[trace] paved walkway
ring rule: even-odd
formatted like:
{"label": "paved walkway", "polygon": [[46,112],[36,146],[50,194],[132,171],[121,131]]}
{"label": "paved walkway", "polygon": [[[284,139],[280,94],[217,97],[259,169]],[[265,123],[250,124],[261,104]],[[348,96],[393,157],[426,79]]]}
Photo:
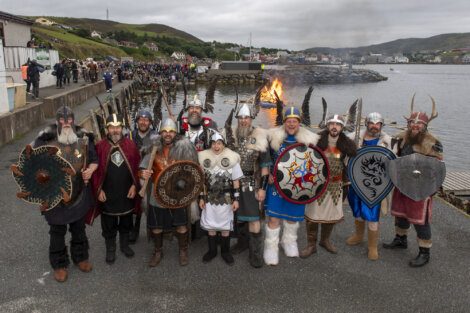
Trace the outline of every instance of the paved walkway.
{"label": "paved walkway", "polygon": [[[235,256],[235,266],[229,267],[218,257],[209,264],[203,264],[201,259],[207,248],[206,239],[193,242],[190,247],[190,264],[185,267],[178,266],[177,240],[164,242],[164,257],[159,267],[150,269],[146,264],[153,248],[145,238],[144,229],[135,247],[135,258],[128,259],[118,251],[116,263],[108,266],[104,261],[105,249],[99,222],[87,228],[90,244],[90,256],[95,268],[89,274],[82,273],[74,266],[70,267],[69,280],[61,284],[55,282],[48,261],[48,227],[35,206],[19,201],[15,196],[17,189],[9,171],[10,164],[16,161],[20,149],[34,138],[37,131],[33,131],[21,139],[0,148],[0,283],[0,312],[252,312],[468,312],[470,304],[469,282],[470,238],[470,217],[436,199],[433,215],[433,245],[431,262],[424,268],[415,269],[408,266],[408,261],[416,256],[418,250],[414,230],[410,231],[409,249],[401,251],[391,251],[379,248],[380,258],[377,262],[367,261],[367,243],[353,248],[344,243],[353,228],[353,219],[349,209],[345,206],[345,221],[335,227],[332,238],[340,253],[332,255],[320,248],[316,254],[306,260],[286,258],[282,253],[279,266],[254,269],[249,266],[247,253]],[[393,219],[387,216],[381,219],[380,243],[391,240],[394,234]],[[76,109],[79,118],[98,103],[92,99]],[[306,241],[305,226],[301,223],[299,242],[302,247]]]}

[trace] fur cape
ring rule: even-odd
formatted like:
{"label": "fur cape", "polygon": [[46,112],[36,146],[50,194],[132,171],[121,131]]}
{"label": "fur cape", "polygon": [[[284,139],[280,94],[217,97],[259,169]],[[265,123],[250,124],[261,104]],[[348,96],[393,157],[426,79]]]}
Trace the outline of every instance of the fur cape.
{"label": "fur cape", "polygon": [[[240,155],[237,153],[226,147],[225,147],[221,154],[217,155],[210,149],[207,149],[198,153],[199,161],[200,165],[205,169],[212,170],[216,166],[223,168],[231,168],[241,161]],[[224,159],[229,159],[229,166],[224,166],[219,163]],[[205,160],[210,160],[209,162]]]}
{"label": "fur cape", "polygon": [[[380,146],[387,148],[391,150],[392,149],[391,145],[392,137],[385,132],[383,131],[382,130],[379,137],[379,141],[377,145]],[[359,136],[359,147],[362,147],[362,144],[365,136],[366,130],[362,130]],[[354,132],[351,133],[346,136],[352,140],[354,140],[355,134]]]}
{"label": "fur cape", "polygon": [[[269,129],[268,132],[268,139],[270,146],[274,151],[278,151],[280,147],[284,141],[287,137],[287,133],[285,131],[283,125],[278,127]],[[307,146],[311,144],[316,145],[319,139],[318,135],[302,127],[300,127],[295,137],[297,142],[307,145]]]}
{"label": "fur cape", "polygon": [[[266,152],[269,146],[267,132],[265,129],[258,127],[254,127],[249,137],[254,138],[256,142],[252,143],[251,142],[246,146],[248,150],[249,149],[254,150],[260,152]],[[236,126],[233,130],[233,134],[235,141],[235,146],[237,142],[237,128]]]}
{"label": "fur cape", "polygon": [[[342,160],[345,156],[351,157],[353,157],[356,155],[357,151],[356,145],[354,141],[347,136],[344,132],[341,132],[337,141],[336,146],[341,152],[341,156]],[[319,133],[320,138],[317,144],[317,145],[320,149],[325,150],[328,148],[328,134],[329,134],[328,130],[323,130],[323,131]]]}
{"label": "fur cape", "polygon": [[[414,152],[422,154],[428,156],[436,157],[441,160],[443,159],[443,147],[440,141],[428,132],[426,132],[423,142],[420,145],[416,144],[412,146]],[[401,151],[406,143],[407,141],[407,132],[405,131],[396,135],[392,140],[392,148],[397,144],[398,151],[398,155],[401,155]]]}
{"label": "fur cape", "polygon": [[[177,134],[175,138],[169,154],[169,159],[176,160],[188,160],[193,162],[198,163],[198,157],[197,152],[194,146],[189,139],[181,135]],[[151,153],[153,146],[156,146],[157,150],[155,151],[158,153],[162,151],[163,147],[163,140],[160,135],[156,134],[157,135],[151,135],[150,139],[152,144],[141,148],[141,155],[144,156]]]}

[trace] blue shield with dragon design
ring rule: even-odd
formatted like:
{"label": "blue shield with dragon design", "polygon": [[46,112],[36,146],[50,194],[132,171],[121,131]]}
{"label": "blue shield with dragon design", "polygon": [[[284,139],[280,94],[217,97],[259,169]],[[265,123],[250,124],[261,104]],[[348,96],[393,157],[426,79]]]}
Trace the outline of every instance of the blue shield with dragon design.
{"label": "blue shield with dragon design", "polygon": [[395,154],[390,150],[384,147],[378,146],[369,146],[361,148],[357,151],[357,155],[349,161],[347,173],[352,187],[359,197],[368,207],[372,207],[380,203],[390,192],[393,187],[393,184],[389,176],[388,171],[389,161],[396,159]]}
{"label": "blue shield with dragon design", "polygon": [[299,204],[306,204],[314,201],[324,193],[328,184],[329,178],[329,167],[327,158],[318,147],[311,145],[307,146],[300,143],[296,143],[286,148],[279,156],[276,161],[273,172],[274,184],[278,192],[283,198],[292,203]]}

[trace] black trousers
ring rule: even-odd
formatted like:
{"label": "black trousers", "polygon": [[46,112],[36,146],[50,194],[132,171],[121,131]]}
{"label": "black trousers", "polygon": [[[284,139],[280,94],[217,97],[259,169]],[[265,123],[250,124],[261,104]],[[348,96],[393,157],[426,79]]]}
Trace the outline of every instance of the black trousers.
{"label": "black trousers", "polygon": [[32,92],[35,98],[38,98],[39,96],[39,80],[33,80],[31,81],[32,87]]}
{"label": "black trousers", "polygon": [[70,250],[72,261],[76,264],[89,258],[88,250],[89,248],[88,241],[85,230],[85,217],[72,223],[63,225],[50,225],[50,229],[49,233],[50,235],[49,258],[52,269],[63,268],[67,267],[70,263],[66,245],[65,244],[65,236],[67,232],[67,226],[71,234]]}
{"label": "black trousers", "polygon": [[[426,216],[425,224],[423,225],[413,224],[414,227],[417,234],[417,238],[423,240],[431,240],[431,227],[428,220],[428,217]],[[395,226],[396,226],[402,229],[409,229],[411,224],[408,220],[404,218],[396,217],[395,220]]]}
{"label": "black trousers", "polygon": [[115,239],[118,231],[122,235],[129,234],[132,228],[132,213],[127,214],[119,216],[115,216],[103,214],[101,214],[101,218],[102,236],[106,239]]}

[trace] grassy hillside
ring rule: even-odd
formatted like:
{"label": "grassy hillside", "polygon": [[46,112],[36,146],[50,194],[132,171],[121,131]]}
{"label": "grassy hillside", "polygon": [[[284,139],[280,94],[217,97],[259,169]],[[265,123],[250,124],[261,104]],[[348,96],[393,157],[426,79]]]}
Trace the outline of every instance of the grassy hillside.
{"label": "grassy hillside", "polygon": [[53,27],[33,26],[32,31],[34,35],[44,42],[51,44],[54,49],[58,50],[61,58],[65,57],[79,59],[84,59],[88,57],[92,57],[98,59],[102,59],[109,55],[117,57],[126,56],[128,55],[121,49],[99,42],[78,36],[72,33]]}
{"label": "grassy hillside", "polygon": [[[59,25],[47,26],[37,24],[33,25],[33,34],[37,37],[39,42],[44,42],[46,46],[50,44],[59,51],[61,57],[80,58],[93,57],[97,59],[102,59],[109,55],[114,57],[131,56],[138,60],[153,61],[157,58],[168,58],[174,51],[181,51],[199,59],[208,58],[223,60],[233,59],[233,53],[226,51],[226,47],[234,44],[224,44],[204,42],[192,35],[168,26],[159,24],[147,24],[139,25],[122,23],[111,21],[83,18],[53,17],[45,17]],[[159,48],[158,52],[151,51],[143,46],[145,42],[155,42]],[[91,31],[97,31],[105,38],[115,40],[106,42],[96,38],[91,38]],[[116,44],[123,41],[132,42],[137,45],[137,48],[121,47]],[[65,30],[61,25],[72,27]],[[35,20],[36,17],[29,17]]]}
{"label": "grassy hillside", "polygon": [[411,53],[426,50],[432,51],[439,50],[449,50],[470,47],[470,33],[453,33],[449,34],[443,34],[434,36],[427,38],[414,38],[400,39],[384,43],[373,45],[354,48],[338,48],[340,49],[322,47],[312,48],[305,50],[307,52],[341,52],[345,51],[361,53],[380,53],[384,54],[405,53]]}
{"label": "grassy hillside", "polygon": [[144,24],[140,25],[121,23],[113,21],[101,20],[97,19],[79,18],[57,17],[45,17],[58,23],[78,28],[82,28],[91,31],[95,30],[101,33],[106,33],[120,30],[133,32],[142,37],[146,32],[147,35],[152,37],[157,36],[165,36],[174,37],[191,42],[202,43],[202,41],[196,37],[180,30],[161,24]]}

